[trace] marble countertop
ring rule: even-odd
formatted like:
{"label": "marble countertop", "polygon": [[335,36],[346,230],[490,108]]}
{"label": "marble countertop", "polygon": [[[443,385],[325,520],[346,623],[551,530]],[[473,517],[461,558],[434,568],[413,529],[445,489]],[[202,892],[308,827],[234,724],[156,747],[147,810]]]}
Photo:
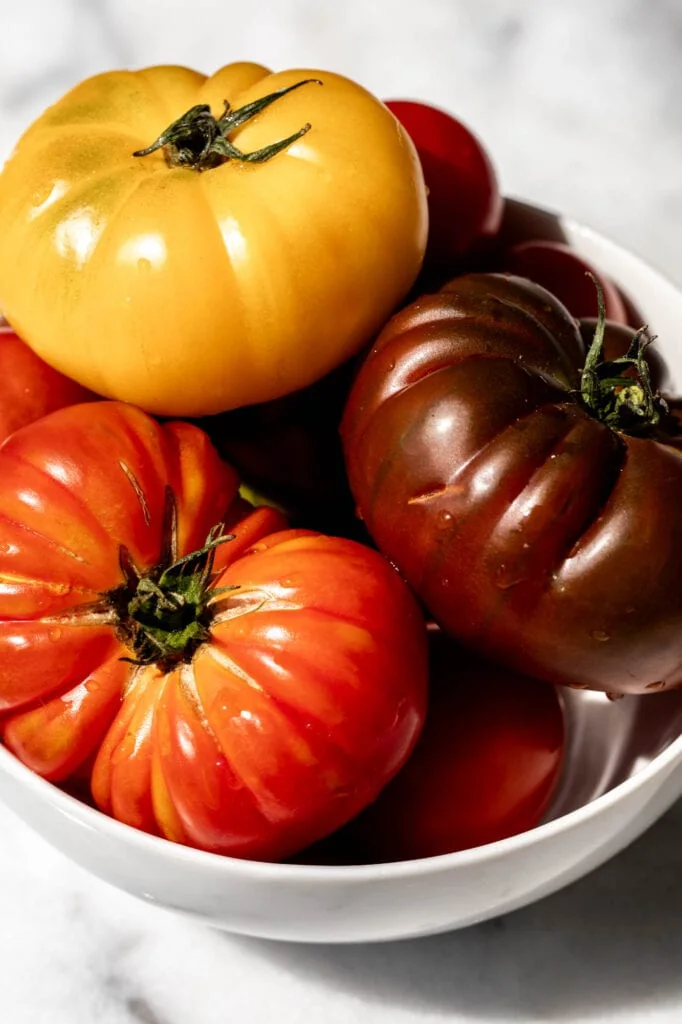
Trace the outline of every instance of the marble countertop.
{"label": "marble countertop", "polygon": [[[254,59],[273,66],[325,66],[355,78],[383,97],[413,96],[442,104],[471,124],[490,148],[505,191],[569,213],[642,253],[682,285],[682,61],[682,8],[677,0],[555,0],[420,0],[347,0],[341,5],[315,0],[254,0],[247,5],[205,0],[0,0],[0,161],[8,154],[18,134],[46,105],[83,77],[104,68],[175,62],[209,70],[235,59]],[[438,938],[374,947],[289,946],[223,935],[144,905],[85,875],[29,832],[10,812],[0,808],[0,1013],[3,1024],[310,1024],[549,1021],[678,1022],[682,1016],[682,887],[679,883],[682,842],[682,805],[678,804],[634,846],[588,878],[541,903],[494,922]]]}

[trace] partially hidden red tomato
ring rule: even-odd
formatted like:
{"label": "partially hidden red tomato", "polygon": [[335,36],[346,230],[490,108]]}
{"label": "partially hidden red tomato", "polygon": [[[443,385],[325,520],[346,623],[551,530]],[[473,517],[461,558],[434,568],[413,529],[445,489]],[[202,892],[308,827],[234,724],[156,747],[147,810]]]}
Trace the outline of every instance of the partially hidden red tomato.
{"label": "partially hidden red tomato", "polygon": [[60,408],[89,400],[95,397],[83,387],[50,367],[21,340],[12,329],[0,325],[0,443],[14,431]]}
{"label": "partially hidden red tomato", "polygon": [[340,423],[356,366],[352,360],[309,387],[270,402],[245,407],[199,421],[199,425],[208,433],[220,454],[234,466],[251,492],[279,504],[294,524],[364,540],[361,526],[354,513],[354,504],[346,476],[339,430]]}
{"label": "partially hidden red tomato", "polygon": [[504,256],[504,270],[516,276],[527,278],[547,289],[577,318],[596,317],[598,312],[597,290],[590,275],[598,280],[602,288],[606,317],[611,321],[628,325],[628,314],[623,300],[616,286],[609,278],[570,248],[568,244],[555,241],[527,241],[512,247]]}
{"label": "partially hidden red tomato", "polygon": [[428,857],[462,850],[500,840],[536,827],[549,807],[562,767],[564,744],[563,712],[556,690],[551,686],[494,665],[463,650],[441,632],[431,636],[429,710],[424,728],[414,751],[405,766],[368,809],[336,835],[305,855],[306,861],[369,863]]}
{"label": "partially hidden red tomato", "polygon": [[600,360],[597,346],[587,356],[577,323],[549,292],[521,278],[480,274],[455,279],[438,294],[421,299],[396,315],[383,331],[356,378],[341,426],[351,487],[368,530],[382,551],[394,562],[441,626],[466,645],[523,673],[552,681],[620,693],[643,693],[682,685],[682,517],[676,514],[682,487],[681,441],[665,431],[665,410],[647,383],[642,347],[628,363]]}
{"label": "partially hidden red tomato", "polygon": [[409,134],[418,151],[428,192],[429,230],[426,259],[427,269],[444,272],[448,276],[461,269],[467,258],[479,254],[498,232],[502,218],[504,201],[500,193],[494,168],[483,145],[466,126],[443,110],[421,102],[389,99],[386,104]]}
{"label": "partially hidden red tomato", "polygon": [[368,804],[402,765],[414,745],[424,719],[427,675],[426,634],[420,610],[397,574],[379,554],[356,543],[306,531],[282,530],[282,515],[264,506],[244,518],[236,473],[220,459],[202,430],[182,422],[159,424],[136,408],[117,403],[100,403],[63,409],[12,435],[0,449],[0,697],[3,742],[32,769],[54,782],[80,775],[92,762],[91,785],[96,806],[127,824],[195,847],[255,859],[282,858],[337,828]]}

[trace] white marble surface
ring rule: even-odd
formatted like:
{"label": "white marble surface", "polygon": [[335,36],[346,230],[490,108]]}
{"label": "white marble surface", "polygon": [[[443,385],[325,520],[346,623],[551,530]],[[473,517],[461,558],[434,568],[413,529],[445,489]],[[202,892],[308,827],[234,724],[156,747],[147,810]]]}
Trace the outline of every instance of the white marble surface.
{"label": "white marble surface", "polygon": [[[505,190],[572,213],[641,252],[682,284],[682,61],[682,6],[679,0],[384,0],[254,0],[243,6],[224,0],[0,0],[0,160],[9,153],[17,134],[49,103],[83,76],[108,67],[177,61],[208,70],[234,59],[257,59],[274,67],[317,66],[346,72],[384,97],[411,95],[444,104],[476,128],[492,152]],[[374,948],[293,947],[223,936],[139,903],[82,874],[27,831],[18,820],[0,807],[0,1020],[5,1024],[310,1024],[547,1021],[679,1022],[682,1017],[682,805],[676,807],[637,844],[603,869],[564,892],[505,919],[449,936]]]}

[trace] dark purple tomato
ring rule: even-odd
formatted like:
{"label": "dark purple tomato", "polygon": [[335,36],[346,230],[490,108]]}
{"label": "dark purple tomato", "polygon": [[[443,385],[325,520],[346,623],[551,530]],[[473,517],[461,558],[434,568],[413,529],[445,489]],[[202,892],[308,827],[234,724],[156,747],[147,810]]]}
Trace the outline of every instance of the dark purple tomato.
{"label": "dark purple tomato", "polygon": [[682,516],[678,514],[682,489],[680,439],[666,432],[666,413],[636,359],[627,364],[604,361],[594,348],[588,356],[576,321],[552,294],[529,281],[508,276],[479,274],[456,278],[439,293],[414,302],[389,321],[358,373],[343,417],[342,432],[351,490],[374,542],[392,560],[442,628],[469,647],[520,672],[561,684],[575,684],[618,694],[651,692],[682,685]]}

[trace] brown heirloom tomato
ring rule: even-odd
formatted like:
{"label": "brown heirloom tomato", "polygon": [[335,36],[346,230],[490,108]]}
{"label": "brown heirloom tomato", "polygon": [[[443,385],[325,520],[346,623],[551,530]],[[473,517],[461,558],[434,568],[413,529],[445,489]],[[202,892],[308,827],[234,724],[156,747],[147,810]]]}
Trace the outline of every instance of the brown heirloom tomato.
{"label": "brown heirloom tomato", "polygon": [[202,431],[185,423],[159,424],[135,408],[117,403],[98,403],[61,410],[14,434],[0,449],[0,702],[2,740],[30,768],[54,782],[89,773],[96,805],[125,823],[191,846],[256,859],[284,857],[341,826],[372,800],[408,757],[424,719],[427,670],[425,624],[403,581],[379,554],[356,543],[302,530],[283,530],[281,514],[265,507],[245,515],[235,471],[222,462]]}
{"label": "brown heirloom tomato", "polygon": [[555,681],[619,693],[652,691],[682,684],[682,455],[662,429],[664,406],[650,390],[641,344],[635,343],[630,359],[599,362],[599,344],[593,345],[588,356],[577,325],[561,304],[540,287],[522,279],[495,275],[471,275],[454,280],[439,293],[415,302],[390,320],[360,371],[346,408],[342,430],[350,483],[367,528],[384,553],[392,559],[441,625],[453,636],[524,673]]}

